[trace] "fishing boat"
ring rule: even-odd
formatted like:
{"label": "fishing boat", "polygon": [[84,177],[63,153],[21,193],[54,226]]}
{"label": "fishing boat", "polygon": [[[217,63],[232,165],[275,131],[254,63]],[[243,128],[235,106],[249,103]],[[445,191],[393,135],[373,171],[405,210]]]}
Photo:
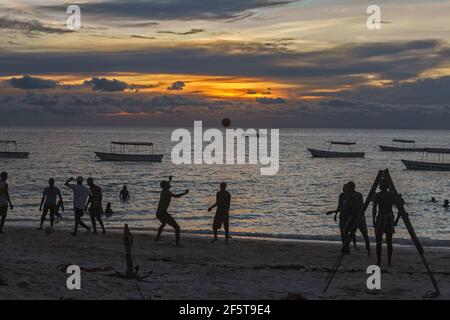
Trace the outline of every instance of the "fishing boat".
{"label": "fishing boat", "polygon": [[[424,152],[426,148],[416,148],[415,145],[415,140],[395,139],[393,139],[392,144],[391,146],[387,146],[381,145],[379,146],[381,150],[381,151],[402,152]],[[412,147],[407,147],[408,145],[412,145]],[[401,144],[401,146],[398,145]],[[398,144],[396,145],[393,144]]]}
{"label": "fishing boat", "polygon": [[[125,142],[111,141],[111,149],[109,153],[103,152],[95,152],[96,156],[103,161],[119,161],[142,162],[161,162],[164,155],[158,154],[153,154],[153,143],[145,142]],[[140,147],[150,148],[150,152],[144,153],[141,152],[142,148]],[[127,152],[128,147],[133,147],[133,153]],[[116,148],[119,149],[116,153]]]}
{"label": "fishing boat", "polygon": [[[450,171],[450,163],[445,163],[444,158],[446,154],[450,154],[450,149],[440,148],[426,148],[422,155],[422,160],[420,161],[407,160],[403,159],[401,160],[402,162],[408,170],[434,171]],[[437,162],[432,162],[428,161],[428,154],[437,154],[438,156]]]}
{"label": "fishing boat", "polygon": [[[364,152],[352,152],[350,146],[354,145],[357,143],[353,142],[328,141],[329,145],[330,143],[328,150],[321,150],[308,148],[308,150],[312,155],[313,157],[318,158],[364,158],[365,154]],[[337,145],[346,146],[348,147],[349,151],[332,151],[331,149],[333,145]]]}
{"label": "fishing boat", "polygon": [[[4,150],[0,152],[0,158],[8,158],[23,159],[28,158],[29,154],[29,152],[18,152],[17,149],[17,143],[16,141],[8,140],[0,140],[0,145],[4,145]],[[10,146],[14,146],[14,151],[10,151]]]}

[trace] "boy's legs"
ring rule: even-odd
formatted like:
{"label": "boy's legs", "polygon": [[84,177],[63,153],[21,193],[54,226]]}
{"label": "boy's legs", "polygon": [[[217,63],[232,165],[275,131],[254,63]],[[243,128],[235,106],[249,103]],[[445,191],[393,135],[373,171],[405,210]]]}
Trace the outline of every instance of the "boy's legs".
{"label": "boy's legs", "polygon": [[4,226],[7,214],[8,208],[7,206],[3,206],[5,207],[0,207],[0,233],[3,233],[3,226]]}
{"label": "boy's legs", "polygon": [[213,227],[212,225],[213,230],[214,238],[212,242],[213,242],[217,241],[217,237],[218,231],[221,227],[221,222],[217,214],[217,212],[214,217],[213,223]]}
{"label": "boy's legs", "polygon": [[49,210],[49,207],[45,205],[42,212],[40,223],[40,227],[37,229],[41,230],[43,227],[44,222],[46,218],[47,214]]}
{"label": "boy's legs", "polygon": [[180,228],[176,221],[175,220],[171,215],[168,215],[167,220],[167,224],[174,228],[175,232],[176,241],[176,245],[179,246],[180,244]]}
{"label": "boy's legs", "polygon": [[166,225],[166,223],[164,222],[162,222],[158,230],[157,235],[155,239],[156,242],[159,241],[161,233],[162,233],[164,228]]}
{"label": "boy's legs", "polygon": [[106,232],[101,216],[103,212],[103,209],[101,208],[100,207],[97,211],[95,216],[98,222],[102,229],[102,232],[105,233],[106,233]]}
{"label": "boy's legs", "polygon": [[89,215],[91,220],[91,224],[93,229],[93,233],[96,234],[97,232],[96,227],[96,223],[95,210],[94,208],[90,208],[89,211]]}
{"label": "boy's legs", "polygon": [[229,235],[229,218],[228,214],[224,217],[223,222],[223,224],[225,232],[225,239],[226,243],[228,243]]}
{"label": "boy's legs", "polygon": [[87,229],[85,230],[89,230],[90,229],[81,219],[84,213],[82,209],[75,209],[75,226],[73,235],[76,235],[78,230],[78,225],[82,226],[83,227]]}
{"label": "boy's legs", "polygon": [[50,218],[51,228],[55,227],[54,226],[55,216],[56,209],[56,206],[50,206],[49,211],[50,209]]}

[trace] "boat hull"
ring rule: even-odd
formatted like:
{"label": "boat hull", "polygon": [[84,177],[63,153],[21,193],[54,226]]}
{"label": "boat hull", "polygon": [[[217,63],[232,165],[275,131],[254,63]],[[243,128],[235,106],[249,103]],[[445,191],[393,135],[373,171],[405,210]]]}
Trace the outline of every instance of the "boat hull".
{"label": "boat hull", "polygon": [[424,152],[425,150],[425,148],[404,148],[400,147],[386,146],[381,145],[379,146],[381,150],[381,151],[398,152]]}
{"label": "boat hull", "polygon": [[100,160],[105,161],[112,161],[135,162],[161,162],[163,158],[163,155],[151,154],[150,155],[144,154],[123,154],[111,153],[95,152],[96,155]]}
{"label": "boat hull", "polygon": [[405,160],[401,159],[402,163],[405,165],[406,169],[411,170],[432,171],[450,171],[450,163],[441,163],[425,162],[417,161]]}
{"label": "boat hull", "polygon": [[0,152],[0,158],[9,158],[20,159],[24,159],[28,158],[29,154],[29,152]]}
{"label": "boat hull", "polygon": [[345,152],[329,151],[313,149],[308,149],[308,150],[312,155],[313,157],[318,158],[364,158],[365,154],[366,153],[360,152]]}

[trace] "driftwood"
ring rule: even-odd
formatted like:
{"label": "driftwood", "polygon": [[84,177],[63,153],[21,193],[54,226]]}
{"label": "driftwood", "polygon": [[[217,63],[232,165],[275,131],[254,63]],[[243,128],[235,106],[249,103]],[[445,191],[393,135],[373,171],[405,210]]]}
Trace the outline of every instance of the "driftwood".
{"label": "driftwood", "polygon": [[132,247],[133,243],[133,237],[129,229],[128,224],[125,224],[124,227],[123,239],[125,248],[126,268],[125,273],[121,273],[117,271],[111,275],[123,279],[132,279],[136,280],[141,281],[150,276],[152,271],[146,273],[142,275],[139,275],[139,266],[133,267],[133,262],[131,252]]}

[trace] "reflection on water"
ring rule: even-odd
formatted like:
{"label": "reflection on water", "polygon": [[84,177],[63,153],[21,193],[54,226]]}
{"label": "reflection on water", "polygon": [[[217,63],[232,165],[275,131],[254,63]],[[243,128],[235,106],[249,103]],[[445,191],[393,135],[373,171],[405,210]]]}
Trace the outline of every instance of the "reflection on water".
{"label": "reflection on water", "polygon": [[[261,176],[258,166],[234,165],[190,165],[174,166],[170,160],[171,143],[170,138],[171,128],[0,128],[0,139],[11,139],[19,141],[19,149],[31,152],[29,160],[12,160],[0,159],[0,169],[10,173],[10,192],[16,208],[9,215],[8,220],[39,221],[39,199],[49,177],[55,178],[69,207],[71,195],[62,185],[67,177],[80,175],[93,176],[103,188],[105,201],[111,201],[115,215],[107,221],[109,225],[119,225],[126,221],[135,227],[157,227],[158,223],[154,216],[159,194],[159,181],[170,175],[174,176],[173,191],[181,191],[188,188],[192,191],[185,197],[173,200],[171,211],[185,230],[210,230],[212,221],[212,213],[207,212],[208,206],[212,204],[220,182],[226,181],[232,196],[232,231],[257,233],[271,235],[335,236],[338,232],[337,226],[330,217],[325,217],[325,212],[335,208],[338,195],[344,182],[354,180],[362,194],[367,194],[379,169],[389,168],[398,189],[402,194],[414,225],[419,236],[450,241],[450,212],[442,208],[443,199],[450,198],[449,189],[450,173],[405,171],[400,161],[401,158],[414,159],[420,158],[420,154],[379,152],[378,144],[390,145],[392,138],[408,138],[417,140],[417,146],[449,147],[450,135],[447,131],[284,129],[280,131],[280,170],[276,176]],[[95,159],[94,151],[109,151],[111,140],[142,141],[155,142],[155,153],[164,153],[163,163],[123,163],[101,162]],[[326,140],[355,141],[359,143],[351,149],[366,151],[366,159],[312,159],[306,147],[327,148]],[[123,184],[128,184],[132,200],[128,203],[119,202],[119,192]],[[397,237],[408,237],[402,224],[397,230]],[[372,221],[370,207],[366,214],[370,225]],[[439,201],[435,204],[427,202],[432,196]],[[70,210],[66,215],[72,217]]]}

